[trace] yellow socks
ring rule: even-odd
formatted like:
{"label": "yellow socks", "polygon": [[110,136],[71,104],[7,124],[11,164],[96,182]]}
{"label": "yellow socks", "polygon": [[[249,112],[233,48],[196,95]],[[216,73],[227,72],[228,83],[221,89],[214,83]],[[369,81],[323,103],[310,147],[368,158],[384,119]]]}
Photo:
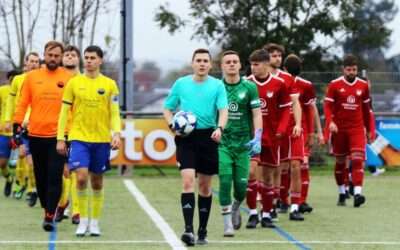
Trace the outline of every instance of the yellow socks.
{"label": "yellow socks", "polygon": [[63,185],[62,191],[61,198],[60,196],[59,206],[64,208],[67,204],[69,199],[70,190],[71,186],[71,178],[67,178],[63,176],[63,180],[62,187]]}
{"label": "yellow socks", "polygon": [[100,218],[102,211],[104,200],[104,194],[103,190],[93,190],[91,198],[91,219],[94,219],[98,220]]}
{"label": "yellow socks", "polygon": [[77,194],[79,205],[79,209],[81,219],[82,218],[88,218],[88,193],[87,189],[83,189],[85,190],[77,190]]}
{"label": "yellow socks", "polygon": [[72,215],[79,214],[79,204],[77,192],[77,180],[75,171],[70,173],[71,184],[70,189],[72,206]]}

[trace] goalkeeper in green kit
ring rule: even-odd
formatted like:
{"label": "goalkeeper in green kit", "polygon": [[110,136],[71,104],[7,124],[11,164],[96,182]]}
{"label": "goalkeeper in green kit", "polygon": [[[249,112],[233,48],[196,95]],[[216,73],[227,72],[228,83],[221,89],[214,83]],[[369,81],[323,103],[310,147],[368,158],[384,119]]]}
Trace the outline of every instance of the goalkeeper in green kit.
{"label": "goalkeeper in green kit", "polygon": [[[225,128],[219,148],[219,179],[220,183],[219,192],[219,197],[224,223],[224,237],[234,237],[234,229],[239,229],[241,225],[240,206],[241,202],[245,199],[249,172],[250,160],[250,155],[259,154],[261,150],[262,118],[258,93],[257,88],[255,84],[240,77],[240,73],[241,65],[238,53],[234,51],[225,51],[222,55],[221,62],[221,66],[223,73],[223,79],[227,94],[229,106],[229,117],[228,122]],[[233,185],[233,190],[233,203],[231,192]]]}

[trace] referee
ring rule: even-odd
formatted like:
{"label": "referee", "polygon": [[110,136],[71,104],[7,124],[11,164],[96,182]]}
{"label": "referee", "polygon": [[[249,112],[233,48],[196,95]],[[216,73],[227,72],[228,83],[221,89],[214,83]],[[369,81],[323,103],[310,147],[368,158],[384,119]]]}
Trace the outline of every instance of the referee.
{"label": "referee", "polygon": [[195,245],[193,226],[193,219],[195,204],[195,197],[194,188],[196,175],[198,178],[198,200],[199,222],[197,245],[207,244],[207,225],[211,207],[212,200],[211,185],[212,176],[218,173],[218,144],[226,124],[228,115],[227,106],[227,98],[224,84],[219,80],[208,75],[211,68],[211,56],[209,51],[205,49],[198,49],[194,51],[192,58],[192,68],[194,73],[177,79],[164,103],[164,116],[167,122],[171,125],[173,117],[173,113],[179,105],[181,111],[192,112],[197,118],[197,127],[191,134],[185,137],[176,136],[175,141],[177,148],[177,159],[182,179],[183,190],[181,196],[181,203],[185,225],[185,230],[182,235],[181,239],[186,245],[191,246]]}

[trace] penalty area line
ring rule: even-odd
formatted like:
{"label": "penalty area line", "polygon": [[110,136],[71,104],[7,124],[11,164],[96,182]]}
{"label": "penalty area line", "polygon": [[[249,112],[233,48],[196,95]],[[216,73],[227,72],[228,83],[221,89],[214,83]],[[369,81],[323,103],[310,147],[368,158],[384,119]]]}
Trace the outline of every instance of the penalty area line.
{"label": "penalty area line", "polygon": [[[59,244],[71,245],[80,244],[85,245],[116,244],[126,245],[145,244],[170,244],[166,241],[154,240],[117,240],[92,240],[88,241],[84,240],[57,240],[50,243]],[[333,244],[342,245],[387,245],[400,246],[400,241],[333,241],[313,240],[311,241],[302,241],[303,243],[311,245],[329,245]],[[268,240],[210,240],[209,243],[212,244],[229,244],[236,245],[245,244],[268,244],[289,245],[293,243],[289,242],[290,241]],[[14,245],[18,244],[33,245],[44,245],[49,243],[49,241],[10,240],[9,240],[0,240],[0,245]]]}

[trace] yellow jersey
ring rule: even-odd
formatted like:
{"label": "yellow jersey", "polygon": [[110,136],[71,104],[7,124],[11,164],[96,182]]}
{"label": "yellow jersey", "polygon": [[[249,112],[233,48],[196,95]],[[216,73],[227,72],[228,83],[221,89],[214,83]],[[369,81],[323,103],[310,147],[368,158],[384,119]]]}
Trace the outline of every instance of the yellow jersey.
{"label": "yellow jersey", "polygon": [[[21,74],[14,77],[11,83],[9,94],[7,98],[7,103],[5,111],[5,121],[7,122],[11,122],[14,114],[15,112],[16,107],[21,95],[21,90],[26,77],[26,73]],[[27,122],[29,118],[30,112],[30,107],[29,107],[24,119],[24,123],[25,121]]]}
{"label": "yellow jersey", "polygon": [[71,110],[72,117],[69,124],[68,141],[76,140],[94,143],[106,143],[111,141],[112,132],[120,132],[121,126],[118,97],[119,91],[115,81],[101,74],[94,78],[90,78],[83,74],[71,78],[66,87],[63,97],[63,105],[58,124],[57,140],[64,140],[64,132],[67,121],[68,113]]}
{"label": "yellow jersey", "polygon": [[10,91],[10,85],[6,84],[7,85],[0,86],[0,135],[9,136],[13,135],[12,134],[11,129],[8,131],[5,130],[6,120],[6,115],[7,101]]}

